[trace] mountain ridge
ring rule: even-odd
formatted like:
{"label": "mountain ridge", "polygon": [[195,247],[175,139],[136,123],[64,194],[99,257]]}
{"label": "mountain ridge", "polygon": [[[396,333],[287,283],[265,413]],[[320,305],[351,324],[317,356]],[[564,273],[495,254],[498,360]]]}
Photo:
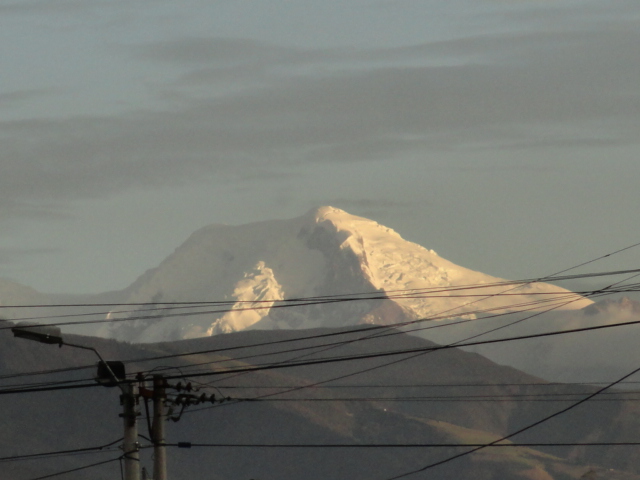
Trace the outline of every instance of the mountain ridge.
{"label": "mountain ridge", "polygon": [[[464,284],[485,285],[477,294],[487,296],[483,308],[508,311],[516,309],[513,300],[496,295],[506,288],[499,286],[487,288],[488,284],[501,283],[503,279],[466,269],[438,256],[436,252],[404,239],[396,232],[372,220],[355,216],[336,208],[326,206],[313,209],[300,217],[288,220],[263,221],[239,226],[207,226],[195,232],[156,268],[148,271],[127,289],[127,303],[158,303],[174,301],[236,301],[232,311],[216,316],[195,316],[177,329],[160,328],[159,322],[140,322],[140,338],[157,341],[169,338],[187,338],[242,330],[246,328],[307,328],[349,325],[361,323],[389,324],[436,315],[444,311],[455,311],[457,316],[473,318],[474,302],[443,291],[439,296],[426,299],[405,292],[441,289]],[[263,303],[260,310],[246,311],[247,302],[275,302],[287,299],[350,294],[404,292],[402,297],[379,301],[363,301],[356,304],[319,308],[315,307],[272,311]],[[519,285],[520,301],[535,302],[541,294],[571,295],[566,289],[542,283]],[[593,303],[583,297],[575,296],[573,304],[566,307],[578,309]],[[99,335],[123,338],[114,328],[106,326]],[[110,318],[120,317],[120,311],[110,312]]]}
{"label": "mountain ridge", "polygon": [[[263,329],[334,327],[364,323],[388,325],[446,314],[469,319],[477,318],[477,309],[498,313],[519,310],[519,304],[535,305],[543,298],[567,296],[572,302],[560,308],[579,309],[592,304],[590,300],[556,286],[540,283],[505,286],[503,279],[465,268],[441,257],[433,250],[403,239],[397,232],[372,220],[356,216],[334,207],[326,206],[312,209],[299,217],[286,220],[270,220],[235,226],[213,224],[197,230],[156,267],[148,270],[123,290],[100,295],[75,297],[82,303],[106,302],[146,305],[137,308],[125,305],[104,313],[105,323],[64,327],[74,332],[138,342],[153,342],[226,333],[252,328]],[[272,309],[276,303],[294,298],[323,297],[378,292],[380,299],[298,307],[291,309]],[[167,304],[178,302],[220,302],[231,302],[231,308],[221,308],[176,319],[177,309],[166,308]],[[73,297],[40,294],[32,290],[31,295],[19,296],[23,303],[60,303]],[[46,317],[46,310],[14,311],[5,308],[7,318],[30,316]],[[149,312],[156,305],[168,314],[164,317]],[[450,290],[476,284],[477,289],[454,292]],[[0,288],[0,301],[4,302],[8,289]],[[501,295],[505,290],[519,294],[515,297]]]}

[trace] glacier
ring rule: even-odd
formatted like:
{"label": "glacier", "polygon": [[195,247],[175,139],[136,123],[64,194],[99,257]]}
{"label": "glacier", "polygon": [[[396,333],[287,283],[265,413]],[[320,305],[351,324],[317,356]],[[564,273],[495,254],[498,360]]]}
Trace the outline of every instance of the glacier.
{"label": "glacier", "polygon": [[[553,285],[538,282],[509,287],[501,285],[505,280],[459,266],[441,257],[434,251],[403,239],[397,232],[372,220],[350,214],[338,208],[326,206],[313,209],[300,217],[288,220],[272,220],[237,226],[211,225],[198,230],[157,267],[148,271],[123,292],[124,303],[164,306],[165,315],[144,313],[151,307],[133,311],[125,305],[109,311],[108,318],[116,321],[102,324],[95,333],[100,336],[138,342],[157,342],[234,332],[249,329],[296,329],[371,324],[389,325],[446,314],[454,317],[474,319],[478,310],[494,312],[518,311],[520,304],[536,303],[544,296],[571,299],[563,309],[579,309],[592,304],[590,300]],[[271,309],[276,302],[288,299],[369,293],[376,293],[385,298]],[[187,315],[168,306],[180,302],[219,302],[227,303],[214,309],[209,305],[191,309]],[[464,285],[475,285],[462,296],[450,289]],[[516,288],[514,296],[498,295],[509,288]]]}

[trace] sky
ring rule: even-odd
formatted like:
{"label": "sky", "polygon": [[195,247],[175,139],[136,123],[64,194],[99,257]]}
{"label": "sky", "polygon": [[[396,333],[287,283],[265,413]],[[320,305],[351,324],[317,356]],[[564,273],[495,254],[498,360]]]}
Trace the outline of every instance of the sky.
{"label": "sky", "polygon": [[[299,216],[315,206],[331,205],[375,220],[457,264],[503,278],[518,279],[548,275],[640,242],[640,80],[640,3],[636,0],[322,0],[179,0],[0,0],[0,276],[49,293],[94,293],[122,289],[166,257],[197,229],[212,223],[235,224]],[[638,267],[640,250],[632,249],[588,266],[593,271]]]}

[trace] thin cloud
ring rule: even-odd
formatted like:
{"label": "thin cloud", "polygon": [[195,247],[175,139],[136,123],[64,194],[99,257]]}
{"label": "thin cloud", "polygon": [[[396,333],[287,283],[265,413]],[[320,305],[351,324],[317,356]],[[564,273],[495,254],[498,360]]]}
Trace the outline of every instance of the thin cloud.
{"label": "thin cloud", "polygon": [[[183,63],[183,82],[159,85],[156,93],[181,99],[177,105],[164,111],[139,111],[110,117],[90,116],[0,122],[3,133],[3,174],[0,178],[0,199],[70,200],[112,195],[135,188],[154,188],[219,177],[250,178],[258,171],[290,171],[311,162],[338,163],[404,159],[436,149],[476,147],[485,150],[511,148],[564,148],[579,144],[605,148],[637,142],[637,124],[640,107],[640,50],[640,30],[623,21],[618,28],[604,31],[543,32],[468,39],[375,51],[309,51],[265,45],[250,40],[188,39],[142,46],[132,54],[145,56],[149,61]],[[247,87],[222,96],[193,94],[193,76],[200,74],[200,87],[217,76],[236,68],[239,61],[249,66],[310,65],[306,74],[282,74],[252,85],[251,69],[235,71],[227,78]],[[428,65],[393,64],[384,66],[374,58],[425,59]],[[429,64],[428,58],[445,56],[475,59],[457,64]],[[539,126],[559,125],[563,134],[549,135]],[[620,126],[612,137],[602,125]],[[202,66],[210,62],[221,62],[220,68]],[[349,69],[346,59],[361,59]],[[226,43],[226,47],[217,52],[215,47]]]}
{"label": "thin cloud", "polygon": [[20,106],[28,102],[36,101],[40,98],[60,93],[60,89],[31,89],[29,90],[21,90],[10,92],[0,93],[0,109]]}
{"label": "thin cloud", "polygon": [[[196,64],[229,63],[234,64],[255,61],[272,63],[302,56],[304,51],[289,47],[282,47],[248,39],[187,37],[133,47],[133,57],[141,60],[182,64]],[[128,50],[132,47],[126,46]]]}
{"label": "thin cloud", "polygon": [[0,222],[18,217],[24,219],[49,220],[68,220],[74,217],[69,213],[60,205],[41,203],[36,204],[22,201],[18,201],[14,198],[7,198],[7,194],[0,194]]}
{"label": "thin cloud", "polygon": [[133,1],[125,0],[95,0],[91,2],[87,2],[80,0],[58,0],[54,1],[42,0],[30,0],[6,1],[0,2],[0,13],[7,14],[29,14],[40,15],[44,13],[63,13],[76,14],[81,11],[86,10],[94,10],[101,7],[129,6],[133,3],[139,4],[143,2],[148,3],[154,3],[150,0],[137,0]]}
{"label": "thin cloud", "polygon": [[28,256],[39,256],[59,253],[63,250],[52,248],[22,248],[0,247],[0,265],[7,265],[17,263],[23,260],[23,257]]}

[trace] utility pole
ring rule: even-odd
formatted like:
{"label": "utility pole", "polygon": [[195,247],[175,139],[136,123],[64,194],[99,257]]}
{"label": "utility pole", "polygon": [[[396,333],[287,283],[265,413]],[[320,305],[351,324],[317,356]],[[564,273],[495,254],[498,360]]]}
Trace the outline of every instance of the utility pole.
{"label": "utility pole", "polygon": [[121,401],[123,408],[123,412],[121,415],[123,419],[124,431],[123,447],[124,459],[124,480],[140,480],[140,467],[136,404],[135,385],[125,383],[120,385],[122,390]]}
{"label": "utility pole", "polygon": [[165,437],[165,429],[166,417],[165,413],[166,385],[163,375],[153,375],[153,405],[154,409],[152,431],[152,438],[154,446],[154,461],[153,480],[167,480],[166,452]]}
{"label": "utility pole", "polygon": [[[118,386],[122,393],[120,397],[124,412],[120,415],[123,419],[124,431],[123,446],[125,480],[140,480],[140,468],[138,435],[137,426],[137,393],[136,386],[126,382],[125,370],[123,362],[106,362],[95,347],[75,344],[64,341],[59,327],[47,325],[29,324],[21,322],[11,328],[15,337],[22,338],[47,344],[56,344],[60,347],[66,346],[93,351],[99,359],[97,376],[96,380],[103,385],[109,387]],[[118,376],[114,370],[120,374]]]}

